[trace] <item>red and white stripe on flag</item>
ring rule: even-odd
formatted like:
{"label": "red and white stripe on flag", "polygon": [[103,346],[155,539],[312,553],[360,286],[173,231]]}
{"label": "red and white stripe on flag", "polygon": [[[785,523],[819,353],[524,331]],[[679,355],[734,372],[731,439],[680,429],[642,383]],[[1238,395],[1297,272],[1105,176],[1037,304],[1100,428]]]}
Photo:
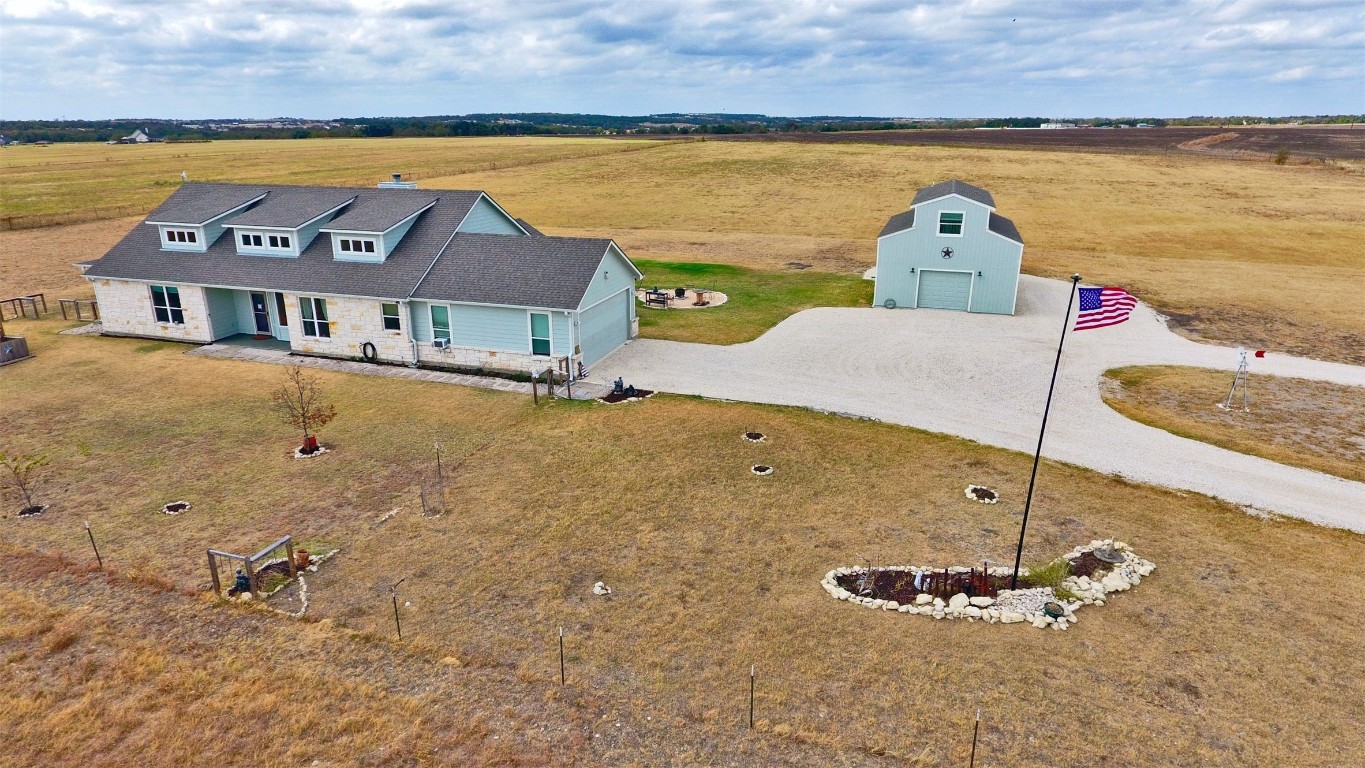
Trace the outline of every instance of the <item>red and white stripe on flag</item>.
{"label": "red and white stripe on flag", "polygon": [[1115,287],[1083,287],[1079,289],[1080,306],[1074,331],[1110,326],[1126,321],[1137,302],[1136,298],[1123,289]]}

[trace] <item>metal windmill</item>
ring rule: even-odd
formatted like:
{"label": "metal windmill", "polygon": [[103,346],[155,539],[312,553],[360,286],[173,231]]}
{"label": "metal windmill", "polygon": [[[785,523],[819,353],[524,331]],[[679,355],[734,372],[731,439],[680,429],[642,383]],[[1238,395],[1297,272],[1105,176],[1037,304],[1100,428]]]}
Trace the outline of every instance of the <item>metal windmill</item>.
{"label": "metal windmill", "polygon": [[1224,410],[1232,410],[1236,407],[1233,401],[1240,401],[1240,409],[1245,412],[1249,412],[1249,403],[1250,399],[1248,381],[1249,375],[1248,371],[1247,350],[1243,348],[1238,348],[1239,364],[1232,385],[1224,401],[1218,404],[1218,407]]}

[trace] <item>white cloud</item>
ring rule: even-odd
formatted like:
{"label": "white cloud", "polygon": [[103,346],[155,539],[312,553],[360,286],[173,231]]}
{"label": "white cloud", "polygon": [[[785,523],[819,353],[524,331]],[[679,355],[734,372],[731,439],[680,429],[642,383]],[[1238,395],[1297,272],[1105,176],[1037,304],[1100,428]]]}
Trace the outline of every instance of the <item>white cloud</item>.
{"label": "white cloud", "polygon": [[1079,0],[1047,4],[1021,0],[647,0],[351,0],[210,0],[191,6],[178,0],[0,0],[0,117],[52,117],[438,114],[514,110],[640,113],[721,109],[775,114],[1078,115],[1360,111],[1365,57],[1365,5],[1343,0],[1205,0],[1198,2]]}

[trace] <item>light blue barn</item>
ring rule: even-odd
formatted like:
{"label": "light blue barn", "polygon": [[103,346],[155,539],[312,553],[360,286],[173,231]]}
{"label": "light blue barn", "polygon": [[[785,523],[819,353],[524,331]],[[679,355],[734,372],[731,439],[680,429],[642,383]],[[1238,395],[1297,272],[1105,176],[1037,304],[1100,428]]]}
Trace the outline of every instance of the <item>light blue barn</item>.
{"label": "light blue barn", "polygon": [[472,371],[538,373],[552,367],[576,374],[629,341],[639,332],[633,293],[640,271],[611,239],[548,237],[508,213],[478,190],[417,190],[413,184],[393,182],[373,188],[185,183],[99,261],[85,267],[102,309],[105,333],[206,343],[225,340],[313,355]]}
{"label": "light blue barn", "polygon": [[874,305],[890,308],[929,308],[1000,314],[1014,314],[1024,242],[1012,221],[996,213],[994,200],[988,191],[955,179],[924,187],[914,196],[909,210],[892,216],[879,235],[875,278]]}

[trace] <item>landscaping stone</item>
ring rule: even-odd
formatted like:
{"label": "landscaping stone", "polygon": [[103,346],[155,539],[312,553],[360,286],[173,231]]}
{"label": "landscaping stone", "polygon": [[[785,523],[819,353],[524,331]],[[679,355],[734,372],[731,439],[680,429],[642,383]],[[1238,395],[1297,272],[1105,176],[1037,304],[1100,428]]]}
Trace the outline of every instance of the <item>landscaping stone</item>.
{"label": "landscaping stone", "polygon": [[[1064,557],[1076,567],[1087,567],[1098,562],[1090,553],[1101,547],[1111,548],[1121,554],[1124,559],[1105,572],[1096,566],[1095,572],[1104,574],[1097,580],[1090,575],[1069,576],[1061,581],[1061,588],[1073,593],[1077,599],[1059,599],[1051,587],[999,591],[995,598],[955,593],[946,601],[926,593],[915,594],[910,604],[887,599],[864,595],[854,595],[840,585],[839,580],[862,576],[868,570],[862,566],[839,567],[826,572],[822,587],[834,597],[870,607],[918,615],[931,615],[935,620],[965,618],[970,621],[980,619],[988,623],[1014,624],[1027,622],[1040,629],[1051,625],[1056,631],[1065,631],[1078,620],[1077,610],[1086,605],[1102,606],[1111,594],[1132,589],[1155,570],[1155,564],[1140,558],[1124,543],[1111,540],[1097,540],[1073,550]],[[875,569],[878,573],[942,573],[945,569],[932,569],[916,566],[892,566]],[[1008,576],[1012,568],[989,568],[988,573],[993,576]],[[970,568],[953,567],[946,569],[949,573],[968,573]],[[1044,605],[1052,603],[1055,616],[1044,615]]]}

